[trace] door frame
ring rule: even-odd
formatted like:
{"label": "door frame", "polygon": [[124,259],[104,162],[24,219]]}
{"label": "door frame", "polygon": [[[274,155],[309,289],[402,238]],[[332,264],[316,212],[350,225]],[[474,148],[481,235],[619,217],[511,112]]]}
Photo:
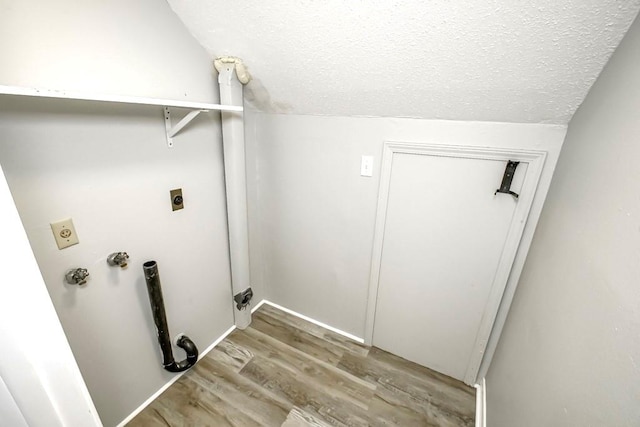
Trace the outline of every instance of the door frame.
{"label": "door frame", "polygon": [[[521,192],[508,233],[507,238],[491,288],[474,345],[471,359],[468,364],[464,378],[465,383],[471,385],[477,382],[477,378],[486,348],[492,333],[502,298],[508,282],[516,255],[520,249],[522,237],[540,180],[547,155],[546,151],[495,148],[425,143],[386,141],[384,144],[373,242],[364,338],[365,344],[372,345],[373,339],[385,229],[394,154],[408,154],[504,161],[511,160],[528,163],[528,169],[523,181]],[[503,324],[494,330],[501,331]],[[497,188],[501,182],[495,182]],[[504,323],[503,318],[497,321]]]}

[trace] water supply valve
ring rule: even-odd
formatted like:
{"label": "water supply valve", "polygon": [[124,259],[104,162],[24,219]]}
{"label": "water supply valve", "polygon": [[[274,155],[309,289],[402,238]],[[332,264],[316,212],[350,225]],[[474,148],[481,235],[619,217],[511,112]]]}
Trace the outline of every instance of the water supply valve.
{"label": "water supply valve", "polygon": [[74,285],[81,285],[85,284],[89,275],[88,270],[84,268],[76,268],[67,271],[65,275],[66,283]]}
{"label": "water supply valve", "polygon": [[111,266],[118,266],[122,268],[125,268],[128,264],[129,255],[125,252],[116,252],[111,254],[107,257],[107,263]]}

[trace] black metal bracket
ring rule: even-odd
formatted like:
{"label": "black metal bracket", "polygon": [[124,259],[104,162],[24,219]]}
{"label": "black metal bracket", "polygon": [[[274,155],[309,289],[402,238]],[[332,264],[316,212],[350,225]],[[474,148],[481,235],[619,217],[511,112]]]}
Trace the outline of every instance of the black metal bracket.
{"label": "black metal bracket", "polygon": [[520,162],[514,161],[508,161],[505,170],[500,188],[495,191],[494,196],[498,193],[511,194],[514,198],[518,199],[519,195],[511,190],[512,181],[515,174],[516,169]]}
{"label": "black metal bracket", "polygon": [[238,310],[242,310],[248,306],[253,296],[253,292],[251,288],[250,287],[245,290],[239,293],[234,296],[234,301],[236,302],[236,306]]}

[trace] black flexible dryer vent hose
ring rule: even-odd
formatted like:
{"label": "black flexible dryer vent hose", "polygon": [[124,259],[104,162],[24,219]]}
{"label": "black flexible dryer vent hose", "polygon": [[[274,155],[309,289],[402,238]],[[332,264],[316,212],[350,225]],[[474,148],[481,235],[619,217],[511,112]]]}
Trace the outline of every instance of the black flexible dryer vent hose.
{"label": "black flexible dryer vent hose", "polygon": [[143,268],[153,316],[157,331],[159,345],[160,345],[163,357],[163,366],[167,371],[174,372],[179,372],[187,370],[195,364],[198,359],[198,350],[196,346],[187,336],[183,335],[178,339],[176,344],[186,352],[187,356],[186,360],[177,363],[173,358],[170,336],[168,328],[161,286],[156,261],[148,261],[143,264]]}

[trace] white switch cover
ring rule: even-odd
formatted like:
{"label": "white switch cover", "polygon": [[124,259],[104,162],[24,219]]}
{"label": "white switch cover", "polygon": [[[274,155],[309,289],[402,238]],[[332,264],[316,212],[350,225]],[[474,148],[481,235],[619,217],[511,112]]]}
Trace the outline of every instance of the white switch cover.
{"label": "white switch cover", "polygon": [[373,175],[373,156],[362,156],[361,167],[361,176],[370,177],[374,176]]}
{"label": "white switch cover", "polygon": [[50,224],[57,244],[60,250],[79,243],[78,237],[76,232],[71,218],[69,218],[64,220],[53,223]]}

